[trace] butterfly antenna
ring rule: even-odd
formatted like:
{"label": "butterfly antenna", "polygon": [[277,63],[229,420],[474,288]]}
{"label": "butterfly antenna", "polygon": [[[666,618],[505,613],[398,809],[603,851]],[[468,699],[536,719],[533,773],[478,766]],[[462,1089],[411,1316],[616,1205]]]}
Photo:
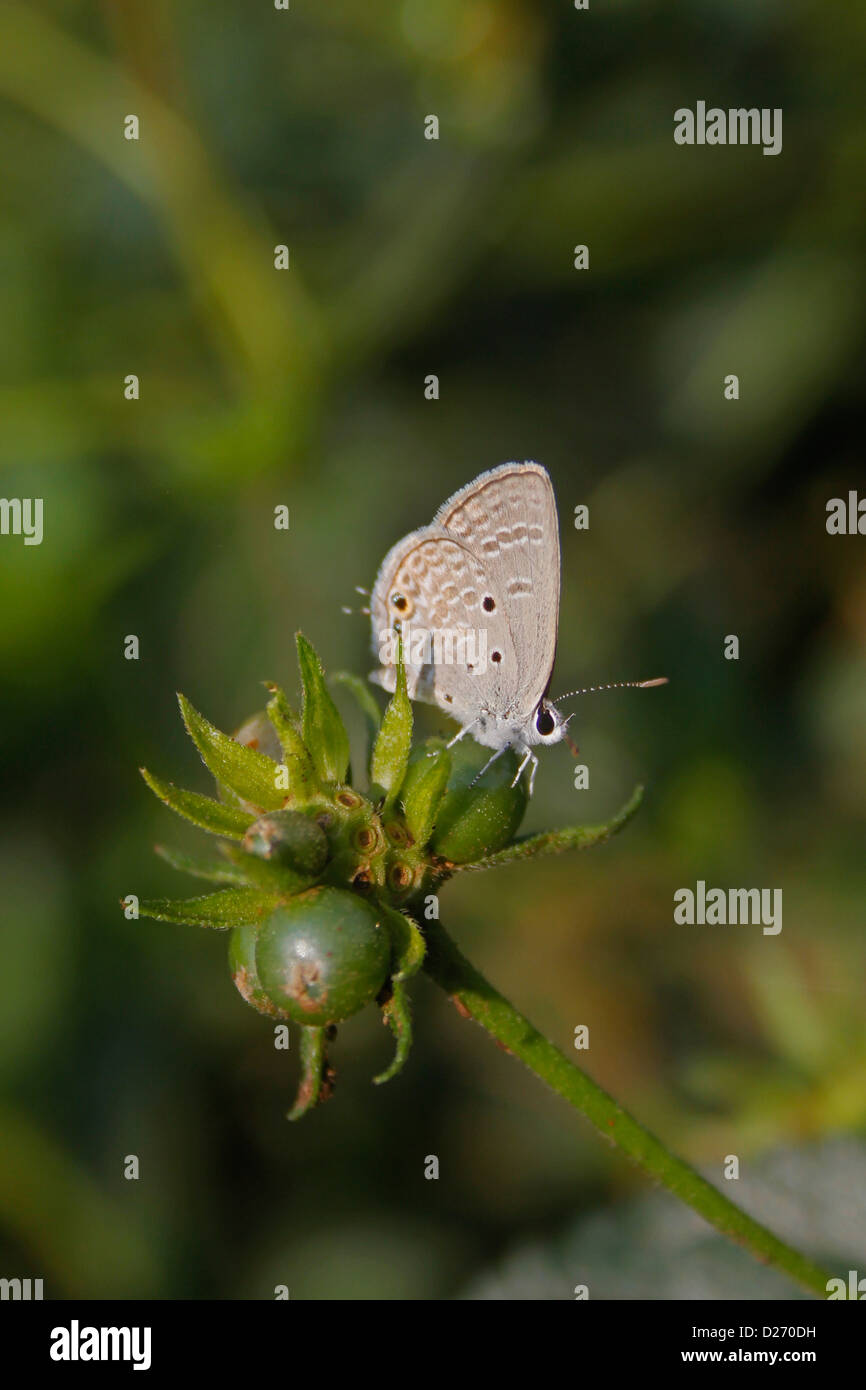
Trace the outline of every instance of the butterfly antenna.
{"label": "butterfly antenna", "polygon": [[556,704],[573,696],[605,690],[623,688],[649,688],[663,685],[669,682],[667,677],[641,681],[629,681],[612,683],[575,690],[558,696],[551,702]]}

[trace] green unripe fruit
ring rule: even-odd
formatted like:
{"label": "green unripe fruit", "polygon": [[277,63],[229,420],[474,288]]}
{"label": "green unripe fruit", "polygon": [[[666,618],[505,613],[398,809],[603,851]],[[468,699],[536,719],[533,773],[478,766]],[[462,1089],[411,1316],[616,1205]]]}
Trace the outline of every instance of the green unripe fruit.
{"label": "green unripe fruit", "polygon": [[315,821],[297,811],[284,810],[267,813],[251,824],[245,833],[242,844],[245,852],[293,869],[299,874],[313,879],[323,870],[328,857],[328,842],[325,833]]}
{"label": "green unripe fruit", "polygon": [[266,993],[260,981],[255,959],[255,952],[258,926],[235,927],[230,934],[229,949],[229,964],[234,984],[245,1001],[262,1014],[279,1018],[287,1018],[288,1014],[276,1006]]}
{"label": "green unripe fruit", "polygon": [[331,887],[317,887],[298,895],[276,909],[258,931],[255,954],[257,973],[262,986],[271,1001],[300,1024],[321,1025],[347,1019],[376,997],[388,976],[391,954],[390,937],[374,906],[357,894]]}
{"label": "green unripe fruit", "polygon": [[451,769],[444,796],[438,808],[435,827],[430,844],[434,853],[456,864],[470,863],[498,850],[510,842],[522,821],[528,800],[525,778],[521,777],[516,786],[511,786],[519,765],[517,756],[512,749],[503,754],[474,785],[470,784],[490,757],[490,751],[466,738],[451,748]]}

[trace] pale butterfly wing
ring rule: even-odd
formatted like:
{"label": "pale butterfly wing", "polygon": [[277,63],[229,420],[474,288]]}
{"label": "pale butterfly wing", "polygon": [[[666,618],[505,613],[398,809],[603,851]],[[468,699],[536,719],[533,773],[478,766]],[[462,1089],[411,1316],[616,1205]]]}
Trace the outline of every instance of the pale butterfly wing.
{"label": "pale butterfly wing", "polygon": [[[410,605],[406,611],[411,622],[415,606],[414,581],[412,594],[403,595],[396,583],[396,575],[401,572],[406,557],[418,542],[432,528],[421,528],[406,536],[389,550],[381,564],[370,598],[373,649],[383,666],[371,673],[369,678],[393,694],[396,682],[396,666],[389,663],[382,649],[383,639],[403,620],[393,602],[405,597]],[[432,699],[422,679],[422,665],[411,661],[411,654],[404,651],[408,695],[413,699]]]}
{"label": "pale butterfly wing", "polygon": [[[403,634],[408,690],[413,698],[432,701],[458,720],[462,727],[449,746],[470,732],[479,744],[495,750],[482,771],[511,747],[522,755],[512,787],[530,762],[529,795],[538,762],[533,746],[562,741],[568,722],[548,700],[544,702],[555,659],[560,593],[560,557],[557,510],[547,470],[533,462],[504,464],[479,476],[440,506],[431,525],[410,534],[389,551],[379,571],[371,600],[374,647],[384,664],[372,677],[392,692],[396,683],[396,650],[380,652],[380,642],[399,626]],[[427,635],[445,632],[452,639],[473,633],[483,650],[443,660],[428,648],[415,649],[413,625]],[[644,686],[664,684],[659,680],[619,684]]]}
{"label": "pale butterfly wing", "polygon": [[[405,536],[384,558],[370,601],[374,646],[379,654],[382,635],[399,624],[403,634],[409,697],[434,703],[462,723],[471,722],[481,705],[500,698],[500,670],[514,670],[516,657],[504,607],[483,563],[468,545],[435,524]],[[392,692],[396,682],[396,667],[387,663],[371,677]],[[419,648],[415,639],[426,632],[432,635],[433,650]],[[493,600],[494,612],[485,612],[484,602]]]}
{"label": "pale butterfly wing", "polygon": [[558,519],[553,488],[547,471],[537,463],[509,463],[484,473],[451,497],[437,512],[433,522],[469,548],[481,566],[496,606],[495,613],[482,615],[489,626],[492,618],[501,613],[505,618],[511,640],[503,645],[503,658],[488,706],[501,715],[531,714],[546,691],[554,664],[558,623],[560,584],[560,557]]}

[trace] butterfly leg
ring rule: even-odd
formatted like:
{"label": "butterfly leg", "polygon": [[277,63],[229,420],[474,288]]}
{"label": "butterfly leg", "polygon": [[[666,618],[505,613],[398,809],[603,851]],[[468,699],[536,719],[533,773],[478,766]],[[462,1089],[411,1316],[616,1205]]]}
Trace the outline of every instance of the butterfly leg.
{"label": "butterfly leg", "polygon": [[476,719],[459,730],[457,734],[450,740],[446,746],[449,749],[459,741],[463,739],[481,720]]}
{"label": "butterfly leg", "polygon": [[[456,735],[444,746],[449,749],[453,746],[471,731],[480,720],[476,719],[469,724],[460,729]],[[438,754],[438,750],[434,750],[427,753],[427,757],[436,757]]]}
{"label": "butterfly leg", "polygon": [[474,786],[495,761],[511,746],[509,744],[505,744],[496,751],[487,761],[475,776],[469,784],[470,787]]}
{"label": "butterfly leg", "polygon": [[531,749],[527,749],[511,784],[512,788],[516,786],[528,762],[532,761],[532,767],[530,775],[529,795],[531,796],[533,791],[535,772],[538,765],[538,758],[532,753]]}
{"label": "butterfly leg", "polygon": [[539,764],[539,760],[537,756],[533,754],[532,761],[532,766],[530,775],[529,795],[531,799],[533,793],[535,776],[537,768]]}

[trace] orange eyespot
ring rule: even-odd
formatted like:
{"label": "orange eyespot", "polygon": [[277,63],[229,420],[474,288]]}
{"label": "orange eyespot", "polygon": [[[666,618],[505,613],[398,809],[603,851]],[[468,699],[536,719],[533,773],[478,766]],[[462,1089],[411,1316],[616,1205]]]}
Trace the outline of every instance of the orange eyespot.
{"label": "orange eyespot", "polygon": [[414,610],[414,606],[412,602],[407,596],[400,592],[393,592],[390,597],[390,601],[393,608],[399,613],[401,617],[410,617]]}

